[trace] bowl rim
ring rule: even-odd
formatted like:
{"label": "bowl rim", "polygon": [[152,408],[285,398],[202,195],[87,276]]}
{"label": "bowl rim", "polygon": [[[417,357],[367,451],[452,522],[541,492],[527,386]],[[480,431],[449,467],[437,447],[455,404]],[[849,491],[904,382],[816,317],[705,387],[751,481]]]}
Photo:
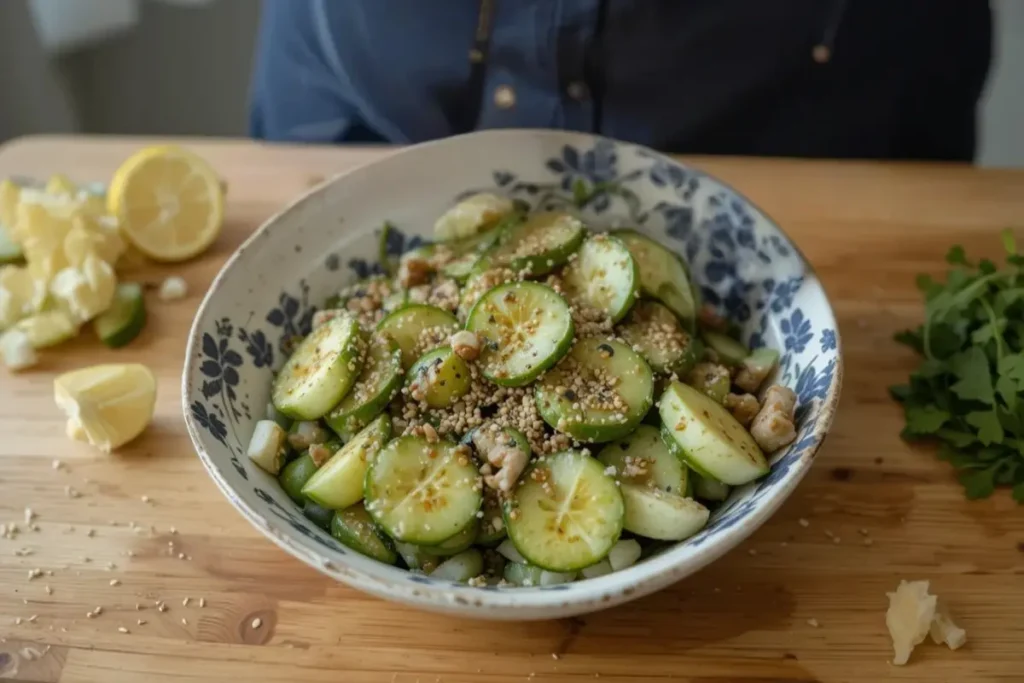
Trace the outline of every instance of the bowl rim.
{"label": "bowl rim", "polygon": [[[831,300],[809,260],[776,220],[746,196],[716,176],[643,145],[594,134],[565,130],[512,128],[471,132],[401,147],[385,156],[331,175],[310,188],[270,216],[230,254],[207,289],[190,325],[181,379],[182,409],[188,434],[204,468],[227,499],[243,516],[281,549],[327,575],[361,591],[389,600],[409,603],[429,611],[455,613],[485,619],[524,620],[574,615],[600,610],[653,593],[707,566],[741,543],[768,520],[789,497],[810,468],[831,429],[839,403],[844,375],[843,344]],[[522,587],[504,590],[486,590],[446,583],[421,583],[378,576],[331,560],[281,524],[280,528],[236,493],[205,448],[201,433],[190,409],[192,362],[201,341],[201,324],[227,273],[238,264],[247,250],[287,215],[308,202],[314,201],[333,184],[383,163],[401,163],[405,155],[414,155],[426,148],[462,143],[469,138],[509,136],[513,138],[524,135],[554,138],[566,143],[583,140],[593,144],[601,140],[643,151],[646,156],[701,174],[728,190],[782,235],[799,259],[807,275],[804,282],[820,288],[824,311],[831,319],[836,338],[836,362],[832,381],[816,415],[812,444],[792,467],[794,471],[783,486],[775,485],[748,514],[744,524],[735,524],[723,530],[691,557],[673,557],[682,544],[626,569],[576,583],[576,591],[558,591]],[[400,572],[407,577],[408,571],[381,565],[382,573]]]}

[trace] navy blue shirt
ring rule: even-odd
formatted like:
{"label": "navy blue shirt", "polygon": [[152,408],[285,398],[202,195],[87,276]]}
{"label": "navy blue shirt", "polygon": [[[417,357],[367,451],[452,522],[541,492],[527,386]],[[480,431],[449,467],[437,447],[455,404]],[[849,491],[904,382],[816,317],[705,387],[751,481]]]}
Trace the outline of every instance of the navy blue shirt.
{"label": "navy blue shirt", "polygon": [[250,127],[253,137],[279,141],[413,143],[477,129],[517,127],[558,128],[594,132],[671,152],[827,157],[972,159],[975,147],[975,109],[990,66],[991,16],[987,1],[965,0],[265,0],[254,72]]}

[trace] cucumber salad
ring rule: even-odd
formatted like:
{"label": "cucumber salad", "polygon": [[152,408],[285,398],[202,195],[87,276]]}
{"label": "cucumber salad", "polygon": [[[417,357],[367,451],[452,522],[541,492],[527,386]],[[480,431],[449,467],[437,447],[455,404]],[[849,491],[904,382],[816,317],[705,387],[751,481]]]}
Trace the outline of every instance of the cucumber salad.
{"label": "cucumber salad", "polygon": [[684,540],[706,526],[711,510],[736,487],[768,473],[767,455],[795,439],[793,391],[767,382],[778,361],[777,351],[748,349],[738,341],[732,324],[701,305],[682,259],[656,241],[634,230],[594,231],[569,211],[530,211],[509,199],[480,193],[457,204],[435,222],[436,241],[383,264],[387,273],[345,287],[315,314],[311,333],[299,341],[273,381],[267,418],[256,423],[247,455],[274,477],[304,514],[345,546],[384,563],[470,585],[543,586],[597,577],[629,566],[668,543]]}

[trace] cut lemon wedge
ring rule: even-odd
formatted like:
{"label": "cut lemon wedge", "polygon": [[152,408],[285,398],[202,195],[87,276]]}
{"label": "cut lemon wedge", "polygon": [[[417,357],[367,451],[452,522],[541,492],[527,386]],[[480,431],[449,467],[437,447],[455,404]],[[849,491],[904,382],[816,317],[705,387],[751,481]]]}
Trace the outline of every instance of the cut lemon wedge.
{"label": "cut lemon wedge", "polygon": [[123,233],[139,250],[152,259],[169,262],[180,261],[194,257],[209,247],[220,233],[223,217],[224,199],[219,178],[211,167],[200,157],[182,148],[171,146],[157,146],[143,149],[128,159],[115,173],[107,195],[108,211],[119,219]]}
{"label": "cut lemon wedge", "polygon": [[153,416],[156,398],[156,380],[149,368],[140,364],[104,364],[85,368],[60,375],[54,381],[54,393],[56,404],[68,415],[67,434],[73,439],[87,442],[107,453],[133,440],[145,430]]}
{"label": "cut lemon wedge", "polygon": [[72,318],[67,312],[60,310],[49,310],[26,317],[19,321],[14,327],[27,335],[34,349],[40,349],[54,346],[74,338],[78,333],[79,328],[78,321]]}

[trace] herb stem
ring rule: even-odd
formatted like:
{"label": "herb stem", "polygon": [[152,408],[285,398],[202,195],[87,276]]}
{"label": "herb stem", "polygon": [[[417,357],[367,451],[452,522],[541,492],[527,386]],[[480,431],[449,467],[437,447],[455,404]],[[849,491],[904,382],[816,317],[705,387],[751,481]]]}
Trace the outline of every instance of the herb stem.
{"label": "herb stem", "polygon": [[996,342],[997,360],[1000,364],[1005,356],[1004,339],[998,329],[996,315],[991,305],[984,299],[979,300],[989,319],[989,323],[992,329],[992,334]]}

